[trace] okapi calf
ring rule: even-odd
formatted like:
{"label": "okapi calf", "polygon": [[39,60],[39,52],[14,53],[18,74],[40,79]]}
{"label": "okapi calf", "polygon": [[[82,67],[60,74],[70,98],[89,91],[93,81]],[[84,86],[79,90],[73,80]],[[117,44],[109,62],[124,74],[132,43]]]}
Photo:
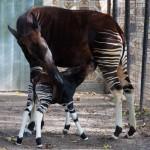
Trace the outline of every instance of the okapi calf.
{"label": "okapi calf", "polygon": [[125,40],[123,32],[117,23],[113,19],[112,17],[107,14],[101,13],[96,11],[88,10],[69,10],[60,8],[52,7],[37,7],[29,10],[20,16],[17,21],[17,31],[16,31],[10,27],[9,28],[12,34],[16,37],[17,41],[21,48],[31,67],[38,66],[42,66],[46,71],[52,80],[55,87],[56,99],[60,100],[62,95],[63,89],[63,81],[56,67],[56,66],[69,68],[79,66],[83,68],[83,72],[80,72],[81,77],[86,74],[84,73],[88,67],[91,58],[93,58],[98,67],[102,72],[104,78],[107,82],[113,95],[114,95],[116,102],[116,119],[114,137],[116,140],[122,132],[122,98],[124,93],[128,102],[129,110],[129,130],[127,133],[127,137],[131,136],[135,133],[136,129],[136,122],[135,115],[134,102],[133,87],[130,81],[127,70],[127,58],[125,46]]}
{"label": "okapi calf", "polygon": [[[53,87],[52,82],[47,73],[43,71],[41,67],[33,67],[32,70],[31,74],[35,74],[33,79],[32,77],[32,81],[34,84],[29,84],[28,97],[27,106],[24,112],[23,117],[22,123],[19,134],[17,138],[17,140],[16,144],[19,145],[22,143],[23,137],[27,123],[30,118],[29,114],[33,117],[31,121],[32,122],[28,124],[28,130],[32,131],[35,125],[36,133],[36,139],[37,147],[42,147],[41,136],[41,127],[43,120],[42,121],[43,115],[47,110],[49,105],[51,104],[58,103],[64,106],[65,106],[66,118],[65,124],[63,132],[65,134],[67,134],[69,130],[70,126],[70,116],[75,123],[75,124],[78,130],[79,134],[82,139],[87,140],[88,138],[85,134],[83,129],[82,129],[78,120],[78,117],[74,107],[73,100],[73,96],[77,87],[83,81],[85,76],[80,76],[80,72],[83,72],[82,68],[78,67],[67,69],[66,71],[62,72],[61,73],[63,79],[64,85],[63,95],[62,100],[56,101],[52,98],[53,94]],[[95,69],[95,66],[92,62],[90,67],[89,65],[89,71]],[[36,102],[34,99],[34,91],[37,97]]]}

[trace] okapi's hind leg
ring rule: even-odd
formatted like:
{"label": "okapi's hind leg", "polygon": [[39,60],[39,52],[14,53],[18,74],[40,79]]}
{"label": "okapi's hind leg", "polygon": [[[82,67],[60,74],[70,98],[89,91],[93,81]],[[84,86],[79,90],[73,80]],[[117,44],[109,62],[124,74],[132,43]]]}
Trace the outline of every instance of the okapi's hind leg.
{"label": "okapi's hind leg", "polygon": [[126,65],[119,65],[118,70],[118,72],[117,72],[120,79],[121,83],[123,87],[124,93],[125,96],[127,101],[129,113],[129,126],[130,126],[129,130],[126,135],[125,137],[128,138],[132,136],[133,136],[136,131],[136,122],[135,113],[134,100],[134,96],[133,92],[134,94],[133,90],[134,90],[129,78],[126,67],[124,66]]}
{"label": "okapi's hind leg", "polygon": [[52,99],[52,87],[46,84],[42,84],[38,83],[36,86],[36,94],[39,101],[39,105],[38,105],[36,110],[35,113],[35,121],[36,137],[36,143],[38,148],[41,148],[42,146],[41,130],[41,124],[44,112],[45,114],[47,110],[50,103],[51,103]]}
{"label": "okapi's hind leg", "polygon": [[26,109],[25,109],[23,114],[21,126],[17,139],[16,143],[17,145],[21,145],[22,143],[23,138],[25,130],[25,128],[27,124],[28,120],[29,122],[30,116],[29,115],[33,107],[33,85],[31,84],[29,85],[28,94],[27,105]]}
{"label": "okapi's hind leg", "polygon": [[66,135],[68,134],[70,127],[70,113],[67,107],[65,109],[66,116],[64,129],[63,130],[63,134]]}
{"label": "okapi's hind leg", "polygon": [[96,34],[93,46],[93,54],[95,61],[102,72],[104,78],[108,84],[113,95],[115,99],[116,106],[115,109],[115,113],[116,119],[115,124],[116,128],[114,133],[113,136],[117,140],[119,136],[122,131],[122,104],[123,88],[119,80],[117,73],[117,69],[120,62],[121,56],[123,52],[123,43],[122,39],[120,35],[117,31],[109,30],[104,30],[100,32],[96,32]]}
{"label": "okapi's hind leg", "polygon": [[[25,130],[26,135],[28,136],[34,133],[35,129],[35,116],[36,108],[36,104],[34,104],[32,111],[30,113],[30,119],[28,124],[27,125],[27,126]],[[44,116],[42,119],[41,126],[41,131],[43,129],[44,125]]]}
{"label": "okapi's hind leg", "polygon": [[78,116],[75,110],[73,103],[73,101],[72,101],[67,104],[66,105],[66,109],[67,107],[69,114],[70,112],[70,115],[76,126],[79,134],[82,139],[84,140],[88,140],[88,138],[84,132],[84,131],[81,126],[78,119]]}

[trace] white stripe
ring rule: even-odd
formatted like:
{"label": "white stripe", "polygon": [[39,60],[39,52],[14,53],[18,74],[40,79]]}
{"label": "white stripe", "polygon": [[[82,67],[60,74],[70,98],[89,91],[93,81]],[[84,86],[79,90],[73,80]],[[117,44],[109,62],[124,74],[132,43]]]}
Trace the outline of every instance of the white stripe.
{"label": "white stripe", "polygon": [[119,83],[120,85],[120,82],[116,82],[112,84],[111,87],[111,89],[114,85]]}
{"label": "white stripe", "polygon": [[37,70],[38,70],[42,71],[43,69],[43,68],[39,66],[37,66],[30,68],[30,70],[31,72]]}
{"label": "white stripe", "polygon": [[121,54],[121,51],[111,52],[105,51],[101,51],[96,49],[95,51],[95,48],[93,52],[95,52],[93,53],[97,52],[101,54],[108,54],[113,55],[117,55],[121,56],[120,52]]}
{"label": "white stripe", "polygon": [[120,61],[120,56],[119,58],[117,57],[104,57],[94,56],[94,58],[101,59],[103,61],[112,61],[112,60],[116,61]]}
{"label": "white stripe", "polygon": [[[93,49],[95,50],[99,50],[99,52],[104,51],[111,52],[115,52],[113,51],[117,52],[121,52],[122,50],[121,46],[120,48],[108,49],[95,48]],[[93,52],[95,52],[94,50]]]}
{"label": "white stripe", "polygon": [[104,73],[103,74],[105,75],[115,73],[117,73],[116,69],[115,71]]}
{"label": "white stripe", "polygon": [[119,35],[119,33],[117,32],[111,31],[113,30],[105,29],[106,32],[111,32],[113,34]]}
{"label": "white stripe", "polygon": [[97,32],[100,34],[109,34],[109,35],[119,38],[122,42],[122,39],[119,33],[112,32],[114,33],[107,32],[101,31],[103,32]]}
{"label": "white stripe", "polygon": [[100,43],[110,44],[115,46],[119,46],[123,47],[124,46],[120,43],[112,43],[106,42],[102,42],[95,40],[95,42]]}
{"label": "white stripe", "polygon": [[67,106],[68,106],[74,102],[72,101],[68,103],[67,102]]}
{"label": "white stripe", "polygon": [[[118,79],[118,77],[110,77],[105,79],[109,82],[110,82],[116,79]],[[115,83],[116,83],[116,82],[115,81]],[[119,83],[120,83],[120,82],[119,81]]]}
{"label": "white stripe", "polygon": [[112,32],[112,33],[105,31],[107,32],[103,31],[100,31],[102,32],[97,32],[100,33],[109,34],[114,36],[118,36],[119,34],[120,33]]}
{"label": "white stripe", "polygon": [[120,38],[116,39],[112,38],[104,38],[107,40],[114,40],[112,41],[116,42],[114,41],[122,43],[122,40]]}

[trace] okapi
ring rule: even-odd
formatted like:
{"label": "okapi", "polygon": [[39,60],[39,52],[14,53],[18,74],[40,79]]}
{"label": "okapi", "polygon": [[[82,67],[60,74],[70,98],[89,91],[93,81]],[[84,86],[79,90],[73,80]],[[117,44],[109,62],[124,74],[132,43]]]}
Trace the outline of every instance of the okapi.
{"label": "okapi", "polygon": [[[29,87],[27,103],[25,110],[24,110],[22,122],[19,134],[17,138],[17,143],[16,141],[17,146],[22,144],[23,137],[25,130],[31,134],[35,126],[36,135],[36,139],[37,147],[42,147],[41,134],[42,125],[44,121],[43,120],[43,115],[47,110],[49,105],[51,104],[58,103],[58,101],[54,101],[56,100],[52,98],[53,93],[53,89],[52,82],[47,73],[43,71],[43,69],[40,66],[32,68],[32,73],[36,74],[33,79],[33,84],[30,84]],[[73,67],[75,68],[70,68],[63,72],[61,72],[62,77],[64,82],[63,96],[61,100],[59,102],[62,106],[65,106],[66,118],[65,124],[63,132],[65,134],[67,134],[69,130],[70,126],[70,116],[74,122],[77,128],[80,136],[83,140],[87,140],[88,138],[85,134],[83,129],[81,127],[78,118],[78,116],[75,110],[73,102],[73,96],[77,87],[83,80],[84,76],[80,76],[80,72],[84,72],[83,71],[80,67]],[[90,65],[88,71],[91,72],[91,68],[95,70],[95,66],[91,61],[91,67]],[[34,94],[36,94],[37,98],[36,99]],[[31,119],[30,121],[30,117],[32,117]],[[28,122],[29,120],[29,124],[27,124]]]}
{"label": "okapi", "polygon": [[63,81],[61,76],[55,66],[66,67],[74,67],[79,66],[83,68],[83,72],[79,72],[81,76],[84,76],[87,69],[92,59],[93,59],[103,74],[104,79],[106,80],[110,88],[110,89],[116,100],[116,109],[115,107],[116,116],[115,131],[113,136],[116,140],[122,131],[122,101],[123,91],[127,99],[129,110],[129,123],[130,127],[128,132],[126,136],[129,137],[135,133],[136,129],[136,124],[134,104],[133,93],[133,87],[131,84],[127,71],[127,58],[125,46],[125,40],[124,35],[118,24],[113,20],[111,16],[96,11],[88,10],[69,10],[60,8],[52,7],[37,7],[29,10],[19,17],[17,21],[17,32],[9,26],[9,29],[16,38],[18,43],[21,47],[31,67],[37,66],[41,66],[45,69],[52,81],[56,88],[53,89],[55,97],[55,99],[60,100],[62,97],[63,85]]}

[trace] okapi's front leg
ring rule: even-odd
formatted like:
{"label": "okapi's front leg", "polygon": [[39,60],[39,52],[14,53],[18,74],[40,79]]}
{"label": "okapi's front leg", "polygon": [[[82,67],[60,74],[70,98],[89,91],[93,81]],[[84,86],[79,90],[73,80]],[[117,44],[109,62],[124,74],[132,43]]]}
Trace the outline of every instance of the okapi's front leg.
{"label": "okapi's front leg", "polygon": [[66,105],[71,117],[75,124],[77,128],[78,132],[80,136],[83,140],[88,140],[88,138],[85,134],[84,131],[81,126],[78,119],[78,116],[75,110],[73,103],[73,101],[70,102]]}
{"label": "okapi's front leg", "polygon": [[34,102],[33,101],[33,86],[34,85],[30,84],[28,90],[28,100],[27,98],[28,102],[27,100],[27,106],[25,110],[24,111],[23,115],[22,119],[23,117],[22,121],[21,126],[17,139],[16,143],[17,145],[21,145],[22,143],[24,133],[25,129],[26,126],[29,119],[30,119],[29,115],[33,107]]}

